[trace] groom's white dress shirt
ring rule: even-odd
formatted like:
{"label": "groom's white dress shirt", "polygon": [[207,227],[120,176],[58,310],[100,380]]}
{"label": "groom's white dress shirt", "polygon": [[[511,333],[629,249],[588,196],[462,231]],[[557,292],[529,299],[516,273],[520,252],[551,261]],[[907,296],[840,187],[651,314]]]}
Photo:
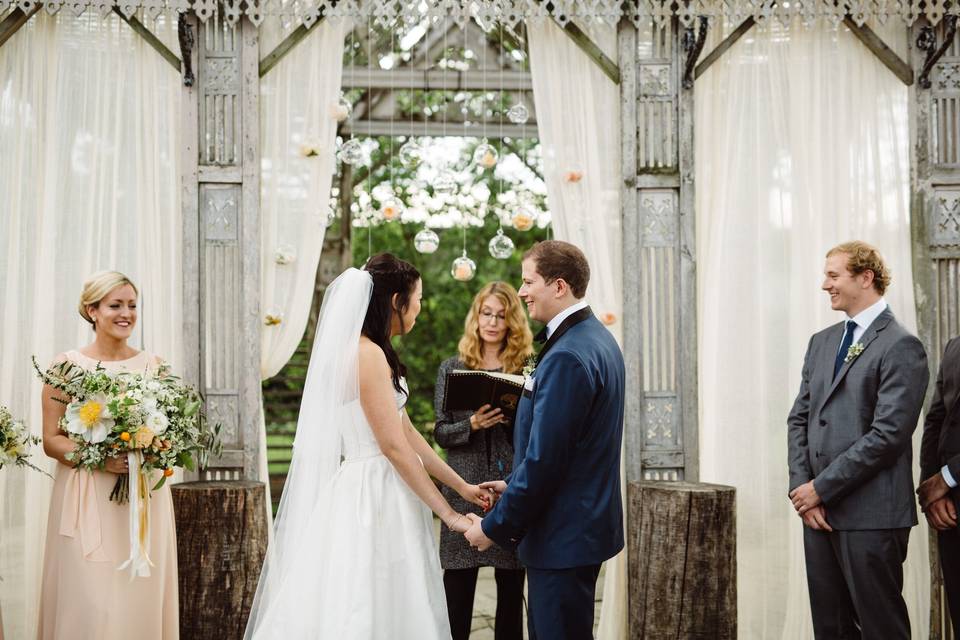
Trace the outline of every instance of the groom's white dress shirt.
{"label": "groom's white dress shirt", "polygon": [[576,312],[588,306],[587,301],[581,300],[555,315],[547,324],[546,330],[548,339],[566,318]]}

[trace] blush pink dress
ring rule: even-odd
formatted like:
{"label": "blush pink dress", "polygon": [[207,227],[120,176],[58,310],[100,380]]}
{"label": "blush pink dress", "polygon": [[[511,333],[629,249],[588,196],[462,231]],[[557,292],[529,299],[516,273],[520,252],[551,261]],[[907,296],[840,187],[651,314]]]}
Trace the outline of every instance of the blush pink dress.
{"label": "blush pink dress", "polygon": [[[170,485],[166,484],[152,494],[150,509],[151,545],[148,553],[153,565],[150,577],[130,579],[129,571],[116,570],[129,556],[128,507],[108,500],[117,477],[114,473],[79,471],[58,463],[49,511],[42,581],[38,640],[177,640],[179,634],[176,535]],[[156,366],[157,359],[145,351],[130,359],[101,363],[109,372],[144,371]],[[88,369],[96,368],[96,361],[76,351],[66,352],[68,360]]]}

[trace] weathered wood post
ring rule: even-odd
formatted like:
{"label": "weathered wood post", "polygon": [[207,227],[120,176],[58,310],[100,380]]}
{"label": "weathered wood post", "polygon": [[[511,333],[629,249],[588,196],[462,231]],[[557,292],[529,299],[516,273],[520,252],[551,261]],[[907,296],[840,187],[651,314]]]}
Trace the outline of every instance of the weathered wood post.
{"label": "weathered wood post", "polygon": [[266,552],[267,508],[263,483],[246,481],[206,481],[177,484],[171,489],[178,522],[177,550],[179,567],[180,637],[184,640],[241,640]]}
{"label": "weathered wood post", "polygon": [[629,624],[631,640],[674,640],[678,638],[705,640],[734,640],[737,636],[736,595],[736,522],[735,489],[726,486],[677,482],[642,482],[628,484],[628,514],[632,525],[628,534],[628,580],[631,597]]}
{"label": "weathered wood post", "polygon": [[261,419],[260,364],[260,260],[259,29],[240,11],[239,4],[198,3],[181,18],[180,41],[184,72],[182,99],[183,173],[182,191],[183,239],[184,378],[202,390],[209,420],[222,424],[223,454],[190,483],[173,487],[179,545],[181,632],[183,638],[242,638],[268,535],[265,488],[258,480]]}

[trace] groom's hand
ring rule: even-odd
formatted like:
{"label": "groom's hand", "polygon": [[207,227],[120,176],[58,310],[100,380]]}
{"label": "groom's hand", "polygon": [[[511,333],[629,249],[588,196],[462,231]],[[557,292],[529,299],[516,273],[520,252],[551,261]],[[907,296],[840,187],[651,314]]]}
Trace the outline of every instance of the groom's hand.
{"label": "groom's hand", "polygon": [[488,511],[495,505],[502,493],[506,490],[507,486],[506,481],[498,480],[479,483],[479,487],[487,492],[489,503],[489,505],[483,510]]}
{"label": "groom's hand", "polygon": [[479,551],[485,551],[491,547],[494,543],[484,533],[481,526],[482,518],[472,513],[467,513],[466,516],[471,522],[471,527],[463,534],[471,546]]}

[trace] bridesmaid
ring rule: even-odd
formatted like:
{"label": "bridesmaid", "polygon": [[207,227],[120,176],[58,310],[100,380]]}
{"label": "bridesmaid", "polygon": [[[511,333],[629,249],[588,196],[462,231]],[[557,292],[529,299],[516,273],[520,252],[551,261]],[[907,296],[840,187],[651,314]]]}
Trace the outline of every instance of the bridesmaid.
{"label": "bridesmaid", "polygon": [[[149,556],[153,564],[150,577],[130,579],[129,572],[116,569],[129,556],[129,504],[119,504],[108,499],[118,474],[127,473],[126,457],[109,458],[103,471],[77,470],[64,456],[76,446],[57,425],[66,407],[55,399],[60,393],[45,384],[42,395],[43,421],[43,447],[46,454],[57,461],[46,538],[38,633],[38,640],[176,640],[179,635],[176,542],[173,510],[169,483],[152,494],[150,505],[150,541]],[[137,351],[127,343],[137,322],[137,288],[125,275],[112,271],[95,273],[84,285],[79,304],[80,315],[93,326],[94,340],[90,345],[58,355],[54,363],[68,361],[91,371],[99,364],[109,372],[142,372],[155,369],[162,361],[146,351]]]}

